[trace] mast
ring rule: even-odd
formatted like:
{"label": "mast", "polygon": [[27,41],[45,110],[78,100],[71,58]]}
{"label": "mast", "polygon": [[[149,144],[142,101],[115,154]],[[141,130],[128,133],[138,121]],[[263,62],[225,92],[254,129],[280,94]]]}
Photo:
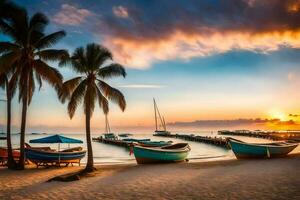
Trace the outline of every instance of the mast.
{"label": "mast", "polygon": [[153,97],[154,106],[155,120],[155,131],[159,130],[158,129],[157,124],[157,108],[156,103],[154,98]]}
{"label": "mast", "polygon": [[162,118],[163,120],[163,126],[165,132],[166,130],[166,126],[164,117]]}

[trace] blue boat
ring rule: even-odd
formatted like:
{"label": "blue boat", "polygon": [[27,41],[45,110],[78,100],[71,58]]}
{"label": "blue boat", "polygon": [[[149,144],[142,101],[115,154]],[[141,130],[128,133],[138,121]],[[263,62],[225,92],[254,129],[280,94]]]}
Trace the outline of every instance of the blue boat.
{"label": "blue boat", "polygon": [[164,141],[142,141],[138,143],[140,145],[146,147],[160,147],[170,145],[172,144],[172,141],[166,141],[168,142]]}
{"label": "blue boat", "polygon": [[66,164],[72,163],[76,163],[80,164],[81,159],[86,156],[86,151],[81,148],[75,148],[69,149],[62,151],[56,151],[52,150],[49,148],[36,148],[32,147],[30,148],[26,147],[25,150],[26,159],[27,159],[34,163],[38,166],[42,165],[57,164],[65,163]]}
{"label": "blue boat", "polygon": [[298,146],[298,143],[279,142],[269,143],[259,144],[261,143],[247,143],[236,139],[230,138],[228,138],[229,144],[236,157],[239,159],[248,158],[266,158],[283,157],[285,156],[293,150]]}
{"label": "blue boat", "polygon": [[136,144],[133,148],[133,152],[135,157],[138,164],[162,163],[175,162],[185,161],[191,149],[190,148],[188,144],[189,143],[178,143],[176,144],[170,145],[162,147],[144,147],[137,145]]}
{"label": "blue boat", "polygon": [[129,138],[125,138],[121,140],[124,140],[122,141],[131,142],[142,142],[149,141],[152,139],[139,139]]}

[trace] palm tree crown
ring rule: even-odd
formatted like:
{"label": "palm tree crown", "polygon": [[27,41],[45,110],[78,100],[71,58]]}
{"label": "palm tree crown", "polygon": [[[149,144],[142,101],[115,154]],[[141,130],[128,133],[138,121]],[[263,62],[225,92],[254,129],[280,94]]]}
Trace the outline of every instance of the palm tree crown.
{"label": "palm tree crown", "polygon": [[112,60],[112,55],[110,51],[104,47],[96,44],[88,44],[85,49],[83,47],[77,48],[71,57],[60,62],[60,67],[69,64],[75,72],[79,73],[81,75],[65,82],[64,83],[60,95],[60,99],[64,102],[69,98],[68,108],[68,112],[71,119],[73,117],[77,107],[84,100],[84,109],[85,113],[89,112],[91,116],[94,110],[96,100],[98,100],[100,107],[106,115],[109,111],[108,100],[111,100],[119,105],[119,106],[123,112],[126,107],[126,102],[124,96],[120,91],[104,82],[104,79],[110,78],[116,76],[121,76],[126,77],[126,72],[123,66],[117,63],[113,63],[106,65],[107,61]]}

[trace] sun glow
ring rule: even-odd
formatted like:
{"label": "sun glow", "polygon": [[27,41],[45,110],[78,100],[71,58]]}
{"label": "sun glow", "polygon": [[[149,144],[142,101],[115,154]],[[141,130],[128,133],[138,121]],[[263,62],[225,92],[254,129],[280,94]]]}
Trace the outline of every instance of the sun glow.
{"label": "sun glow", "polygon": [[278,119],[282,121],[287,121],[288,119],[288,117],[285,113],[278,110],[272,110],[270,113],[271,118],[276,119]]}

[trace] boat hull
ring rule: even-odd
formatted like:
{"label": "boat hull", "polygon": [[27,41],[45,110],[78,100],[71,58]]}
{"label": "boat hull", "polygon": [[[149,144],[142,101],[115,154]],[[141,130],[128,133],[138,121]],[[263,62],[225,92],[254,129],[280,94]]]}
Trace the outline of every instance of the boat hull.
{"label": "boat hull", "polygon": [[86,155],[86,151],[67,152],[52,152],[37,150],[26,148],[25,151],[26,159],[29,159],[30,161],[37,162],[64,162],[76,160],[80,160]]}
{"label": "boat hull", "polygon": [[244,143],[239,141],[231,140],[230,138],[229,143],[231,147],[231,148],[235,155],[238,159],[253,158],[267,158],[284,157],[298,146],[298,144],[288,144],[280,146],[264,144],[258,144]]}
{"label": "boat hull", "polygon": [[133,152],[134,152],[135,157],[138,164],[144,164],[157,163],[161,163],[180,162],[186,160],[187,157],[190,150],[190,148],[188,147],[183,149],[170,151],[168,150],[164,150],[160,148],[152,148],[148,147],[134,146]]}
{"label": "boat hull", "polygon": [[172,134],[168,131],[155,131],[153,135],[154,136],[166,136]]}

